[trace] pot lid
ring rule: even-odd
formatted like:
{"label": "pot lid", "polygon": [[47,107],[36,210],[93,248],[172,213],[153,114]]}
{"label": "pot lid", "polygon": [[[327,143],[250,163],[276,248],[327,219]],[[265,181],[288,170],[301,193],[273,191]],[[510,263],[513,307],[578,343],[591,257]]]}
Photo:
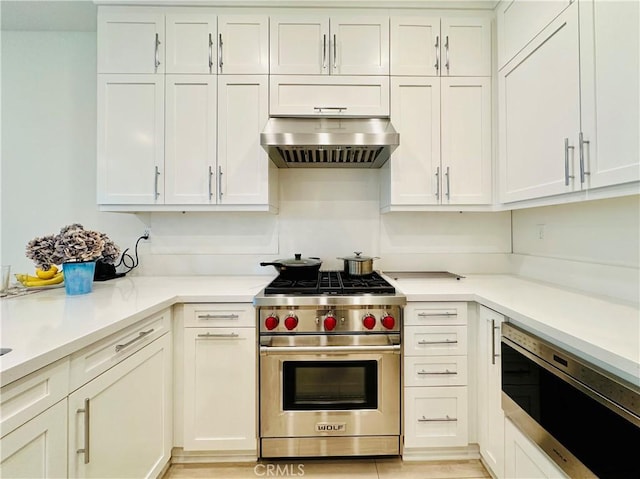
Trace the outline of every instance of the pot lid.
{"label": "pot lid", "polygon": [[346,261],[366,262],[371,261],[380,258],[376,257],[361,256],[362,252],[354,252],[355,256],[338,258],[336,259],[348,260]]}
{"label": "pot lid", "polygon": [[322,261],[318,258],[315,257],[303,258],[301,254],[295,254],[294,258],[284,259],[279,259],[273,262],[278,263],[288,267],[313,266],[318,266],[322,264]]}

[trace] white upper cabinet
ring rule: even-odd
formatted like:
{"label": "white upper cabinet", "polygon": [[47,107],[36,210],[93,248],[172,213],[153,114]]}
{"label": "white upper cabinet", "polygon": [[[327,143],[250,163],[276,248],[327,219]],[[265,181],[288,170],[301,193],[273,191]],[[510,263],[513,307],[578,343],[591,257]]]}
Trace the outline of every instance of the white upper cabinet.
{"label": "white upper cabinet", "polygon": [[164,14],[152,13],[105,13],[99,12],[97,28],[97,69],[99,73],[150,74],[164,74]]}
{"label": "white upper cabinet", "polygon": [[164,155],[164,75],[120,75],[102,74],[98,76],[97,97],[97,197],[99,204],[152,204],[164,202],[163,193]]}
{"label": "white upper cabinet", "polygon": [[166,73],[203,74],[216,73],[217,69],[216,63],[217,57],[217,16],[197,13],[195,14],[166,14]]}
{"label": "white upper cabinet", "polygon": [[351,16],[328,16],[308,14],[302,15],[272,16],[270,32],[270,74],[320,75],[325,74],[348,75],[389,75],[389,19],[385,16],[369,16],[365,15]]}
{"label": "white upper cabinet", "polygon": [[640,93],[640,3],[636,1],[603,1],[583,0],[580,4],[580,67],[582,119],[582,137],[578,139],[578,147],[582,160],[578,173],[582,182],[589,187],[598,187],[640,180],[640,124],[639,117]]}
{"label": "white upper cabinet", "polygon": [[489,18],[477,17],[391,17],[391,75],[438,76],[491,76],[491,24]]}
{"label": "white upper cabinet", "polygon": [[269,18],[265,15],[220,15],[218,19],[218,74],[269,74]]}
{"label": "white upper cabinet", "polygon": [[580,127],[579,55],[578,32],[578,5],[574,4],[562,13],[499,72],[499,111],[500,177],[501,201],[508,202],[541,197],[573,191],[579,182],[575,161],[578,156],[577,140]]}

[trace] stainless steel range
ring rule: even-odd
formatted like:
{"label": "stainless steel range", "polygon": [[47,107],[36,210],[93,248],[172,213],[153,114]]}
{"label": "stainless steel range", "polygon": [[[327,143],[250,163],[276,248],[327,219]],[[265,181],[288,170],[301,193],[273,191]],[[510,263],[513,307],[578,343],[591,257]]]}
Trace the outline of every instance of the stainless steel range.
{"label": "stainless steel range", "polygon": [[258,309],[260,380],[260,455],[266,458],[289,457],[380,455],[396,455],[400,453],[401,339],[402,309],[407,300],[377,273],[364,276],[352,276],[336,271],[320,271],[317,278],[297,280],[278,277],[253,300]]}

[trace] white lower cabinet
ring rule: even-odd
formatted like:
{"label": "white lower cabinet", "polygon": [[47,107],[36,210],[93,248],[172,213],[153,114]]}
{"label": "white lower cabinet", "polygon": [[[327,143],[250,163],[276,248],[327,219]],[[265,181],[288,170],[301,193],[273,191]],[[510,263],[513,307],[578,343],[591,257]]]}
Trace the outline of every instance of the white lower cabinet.
{"label": "white lower cabinet", "polygon": [[505,422],[505,477],[512,479],[537,479],[564,478],[568,477],[555,465],[552,460],[541,451],[538,447],[522,434],[512,422],[508,418]]}
{"label": "white lower cabinet", "polygon": [[491,470],[494,476],[499,479],[505,477],[504,462],[504,423],[505,419],[501,404],[501,360],[500,355],[501,333],[501,325],[505,319],[503,315],[483,306],[478,306],[477,371],[478,403],[478,440],[480,448],[480,453],[485,463]]}
{"label": "white lower cabinet", "polygon": [[165,334],[70,394],[68,399],[69,429],[68,453],[69,477],[124,478],[157,477],[171,457],[172,437],[172,345],[171,334]]}
{"label": "white lower cabinet", "polygon": [[183,446],[185,451],[204,451],[223,456],[257,455],[257,436],[256,419],[257,397],[255,311],[251,305],[233,304],[194,305],[184,305],[184,411],[184,433]]}
{"label": "white lower cabinet", "polygon": [[67,400],[64,399],[16,429],[2,437],[0,451],[0,478],[67,478]]}
{"label": "white lower cabinet", "polygon": [[[459,448],[468,446],[469,438],[468,372],[467,349],[467,304],[463,302],[444,302],[440,303],[410,303],[405,310],[404,335],[404,436],[403,457],[432,458],[442,453],[442,448]],[[456,449],[448,449],[446,459],[456,457]],[[440,448],[440,452],[432,453],[429,448]],[[463,452],[457,457],[464,457]]]}

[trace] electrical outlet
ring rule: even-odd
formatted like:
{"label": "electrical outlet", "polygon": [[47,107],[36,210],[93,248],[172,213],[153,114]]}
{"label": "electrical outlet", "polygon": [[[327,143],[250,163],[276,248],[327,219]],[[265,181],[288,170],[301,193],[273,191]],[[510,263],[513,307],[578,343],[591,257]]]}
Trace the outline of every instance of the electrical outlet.
{"label": "electrical outlet", "polygon": [[150,236],[150,228],[145,228],[144,232],[142,236],[143,237],[148,240]]}
{"label": "electrical outlet", "polygon": [[540,240],[544,239],[545,229],[545,224],[539,224],[537,225],[538,229],[538,239]]}

